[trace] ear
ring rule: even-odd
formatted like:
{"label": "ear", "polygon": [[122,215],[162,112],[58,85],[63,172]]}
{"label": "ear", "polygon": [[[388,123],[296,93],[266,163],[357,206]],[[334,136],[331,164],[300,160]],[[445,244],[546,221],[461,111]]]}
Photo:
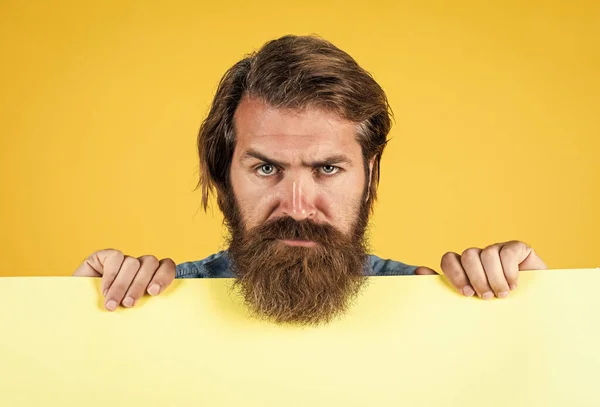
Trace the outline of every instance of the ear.
{"label": "ear", "polygon": [[370,159],[368,164],[369,168],[368,181],[367,191],[367,195],[365,199],[365,203],[369,200],[370,196],[370,189],[373,177],[373,173],[374,163],[377,157],[377,154]]}

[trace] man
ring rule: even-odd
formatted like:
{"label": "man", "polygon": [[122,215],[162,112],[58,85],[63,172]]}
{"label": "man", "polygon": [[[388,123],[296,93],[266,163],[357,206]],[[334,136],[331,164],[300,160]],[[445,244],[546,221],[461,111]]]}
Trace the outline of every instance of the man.
{"label": "man", "polygon": [[[310,36],[286,36],[267,43],[257,52],[232,66],[221,80],[210,111],[199,132],[198,145],[201,173],[199,184],[205,211],[210,193],[214,193],[230,233],[228,249],[198,261],[176,264],[170,259],[159,260],[152,256],[132,257],[110,249],[93,253],[78,269],[74,275],[101,277],[106,309],[113,310],[119,305],[131,308],[144,293],[158,295],[176,278],[235,277],[234,283],[255,315],[283,323],[320,324],[342,314],[364,285],[367,276],[436,274],[434,270],[370,256],[365,243],[365,232],[376,196],[380,170],[380,161],[391,125],[388,102],[384,91],[351,57],[327,41]],[[517,286],[519,270],[546,269],[544,262],[525,243],[515,241],[443,255],[441,263],[442,272],[464,296],[477,295],[483,299],[504,298]]]}

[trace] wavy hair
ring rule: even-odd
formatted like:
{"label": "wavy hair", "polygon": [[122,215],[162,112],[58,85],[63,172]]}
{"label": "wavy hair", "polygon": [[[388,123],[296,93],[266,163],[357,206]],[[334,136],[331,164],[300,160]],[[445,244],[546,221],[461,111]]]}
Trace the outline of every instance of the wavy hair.
{"label": "wavy hair", "polygon": [[385,92],[367,71],[360,67],[352,57],[329,42],[316,36],[303,36],[287,35],[266,43],[257,51],[245,57],[228,69],[220,81],[208,115],[201,125],[197,139],[197,144],[200,166],[200,175],[197,187],[202,189],[202,207],[206,211],[210,195],[216,193],[218,206],[224,213],[230,199],[229,172],[235,146],[235,130],[234,117],[237,106],[244,96],[261,99],[275,108],[298,109],[314,107],[333,113],[346,120],[356,123],[357,138],[361,146],[367,175],[369,160],[374,159],[368,194],[368,204],[371,211],[376,198],[380,175],[380,161],[391,126],[392,113]]}

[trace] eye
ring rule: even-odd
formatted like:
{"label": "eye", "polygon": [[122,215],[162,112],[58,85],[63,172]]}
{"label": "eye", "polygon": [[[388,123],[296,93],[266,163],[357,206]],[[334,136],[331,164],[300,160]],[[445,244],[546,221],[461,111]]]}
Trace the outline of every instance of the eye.
{"label": "eye", "polygon": [[340,169],[339,167],[331,165],[325,165],[321,167],[322,172],[327,175],[331,175],[337,173]]}
{"label": "eye", "polygon": [[270,176],[276,173],[277,169],[276,171],[276,167],[270,164],[263,164],[257,168],[258,172],[260,176]]}

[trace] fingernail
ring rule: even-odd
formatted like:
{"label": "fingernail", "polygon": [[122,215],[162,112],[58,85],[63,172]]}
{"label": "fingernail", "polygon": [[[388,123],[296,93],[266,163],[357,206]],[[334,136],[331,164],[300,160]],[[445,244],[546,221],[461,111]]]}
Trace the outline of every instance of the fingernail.
{"label": "fingernail", "polygon": [[113,311],[116,309],[117,305],[116,301],[115,300],[111,300],[107,302],[106,305],[105,305],[108,310]]}
{"label": "fingernail", "polygon": [[508,291],[505,291],[498,293],[498,297],[501,298],[506,298],[509,294],[509,292]]}
{"label": "fingernail", "polygon": [[108,289],[104,289],[103,294],[103,295],[105,298],[108,291]]}
{"label": "fingernail", "polygon": [[468,285],[464,287],[462,291],[463,291],[463,293],[466,297],[470,297],[474,295],[475,293],[475,292],[471,286]]}
{"label": "fingernail", "polygon": [[134,304],[134,299],[130,297],[126,297],[123,301],[123,305],[126,307],[132,307]]}
{"label": "fingernail", "polygon": [[160,285],[156,283],[153,283],[148,289],[148,293],[151,295],[156,295],[159,293],[160,289]]}
{"label": "fingernail", "polygon": [[494,297],[494,293],[490,291],[484,293],[481,298],[485,300],[488,300]]}
{"label": "fingernail", "polygon": [[515,290],[517,287],[517,283],[513,283],[515,284],[510,285],[510,289],[513,290]]}

